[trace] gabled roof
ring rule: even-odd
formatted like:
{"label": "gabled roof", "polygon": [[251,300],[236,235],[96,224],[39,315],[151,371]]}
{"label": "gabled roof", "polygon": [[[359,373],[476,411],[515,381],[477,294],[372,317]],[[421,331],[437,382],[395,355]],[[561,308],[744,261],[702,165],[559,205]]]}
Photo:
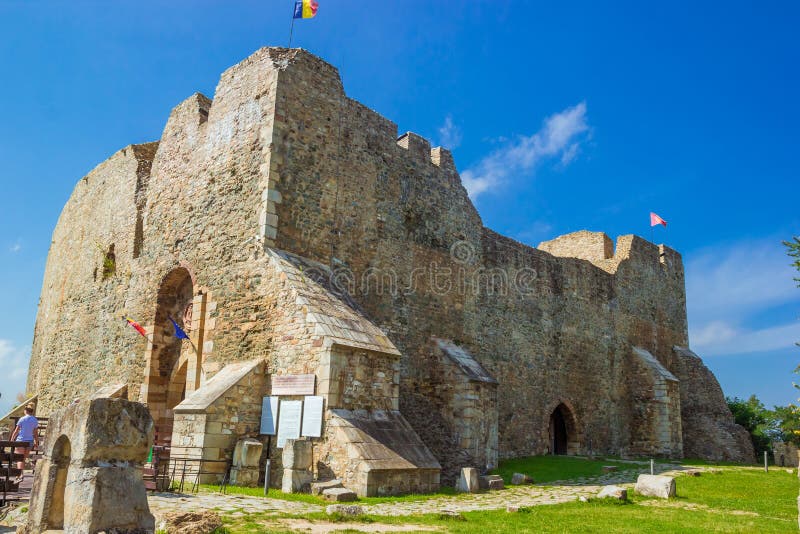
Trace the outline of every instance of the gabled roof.
{"label": "gabled roof", "polygon": [[449,341],[434,337],[432,339],[441,351],[462,370],[469,380],[494,384],[498,384],[498,382],[474,357],[461,347]]}
{"label": "gabled roof", "polygon": [[269,253],[277,270],[285,275],[296,296],[296,304],[306,310],[306,322],[314,325],[316,335],[324,336],[329,345],[335,344],[359,348],[399,356],[400,352],[381,329],[369,320],[364,312],[346,290],[336,285],[336,277],[327,266],[281,250],[269,249]]}

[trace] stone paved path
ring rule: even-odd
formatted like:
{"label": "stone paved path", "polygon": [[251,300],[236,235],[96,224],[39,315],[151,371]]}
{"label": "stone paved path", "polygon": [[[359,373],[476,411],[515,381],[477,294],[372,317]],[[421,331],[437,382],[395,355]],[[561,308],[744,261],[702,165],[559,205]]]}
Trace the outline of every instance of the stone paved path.
{"label": "stone paved path", "polygon": [[[361,505],[367,514],[399,516],[415,514],[436,513],[447,511],[460,512],[480,510],[505,509],[508,505],[529,506],[556,504],[575,500],[580,496],[591,497],[596,495],[605,484],[615,484],[631,488],[637,475],[650,469],[635,463],[631,468],[601,476],[562,482],[551,482],[544,485],[516,486],[499,491],[467,495],[437,497],[418,501],[403,501]],[[210,493],[193,494],[156,494],[149,497],[150,508],[156,516],[163,512],[183,510],[215,510],[234,517],[253,513],[282,514],[301,514],[325,511],[323,505],[277,499]],[[657,466],[659,472],[681,467],[662,464]]]}

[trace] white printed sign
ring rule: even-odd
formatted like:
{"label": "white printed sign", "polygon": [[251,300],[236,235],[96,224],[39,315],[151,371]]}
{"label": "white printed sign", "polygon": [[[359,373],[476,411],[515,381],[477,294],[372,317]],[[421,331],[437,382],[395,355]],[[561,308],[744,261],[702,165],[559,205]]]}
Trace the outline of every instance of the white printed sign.
{"label": "white printed sign", "polygon": [[277,439],[277,448],[283,448],[287,439],[298,439],[300,436],[302,409],[302,401],[280,401],[279,411]]}
{"label": "white printed sign", "polygon": [[320,437],[321,435],[323,412],[323,396],[305,396],[305,403],[303,412],[302,429],[302,436],[313,437]]}
{"label": "white printed sign", "polygon": [[272,396],[265,396],[262,401],[262,410],[260,430],[260,434],[265,435],[275,435],[277,426],[278,419],[279,401],[278,397]]}

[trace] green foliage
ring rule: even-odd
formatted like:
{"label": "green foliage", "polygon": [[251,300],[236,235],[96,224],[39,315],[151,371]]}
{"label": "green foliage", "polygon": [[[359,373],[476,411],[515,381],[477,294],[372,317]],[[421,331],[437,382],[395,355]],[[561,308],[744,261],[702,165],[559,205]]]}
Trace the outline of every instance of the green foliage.
{"label": "green foliage", "polygon": [[[792,265],[800,272],[800,237],[794,236],[791,241],[784,241],[783,244],[788,248],[787,253],[790,257],[794,258]],[[800,278],[793,279],[798,282],[798,286],[800,286]]]}
{"label": "green foliage", "polygon": [[771,442],[776,441],[781,441],[783,437],[779,421],[774,411],[768,410],[764,405],[755,395],[751,395],[749,399],[744,400],[737,397],[731,398],[726,398],[729,407],[734,416],[735,422],[745,428],[750,435],[757,457],[761,458],[765,450],[771,454],[772,450]]}
{"label": "green foliage", "polygon": [[786,442],[792,442],[800,447],[800,408],[793,404],[783,407],[775,406],[774,413],[780,429],[780,440]]}

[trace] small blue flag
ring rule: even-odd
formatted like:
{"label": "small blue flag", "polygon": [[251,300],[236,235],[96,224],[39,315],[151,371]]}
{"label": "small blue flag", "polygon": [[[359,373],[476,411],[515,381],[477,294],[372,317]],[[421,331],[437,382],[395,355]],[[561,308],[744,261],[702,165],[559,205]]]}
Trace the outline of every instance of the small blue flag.
{"label": "small blue flag", "polygon": [[171,318],[169,318],[173,325],[175,330],[175,337],[179,339],[189,339],[189,337],[183,329],[170,317]]}

